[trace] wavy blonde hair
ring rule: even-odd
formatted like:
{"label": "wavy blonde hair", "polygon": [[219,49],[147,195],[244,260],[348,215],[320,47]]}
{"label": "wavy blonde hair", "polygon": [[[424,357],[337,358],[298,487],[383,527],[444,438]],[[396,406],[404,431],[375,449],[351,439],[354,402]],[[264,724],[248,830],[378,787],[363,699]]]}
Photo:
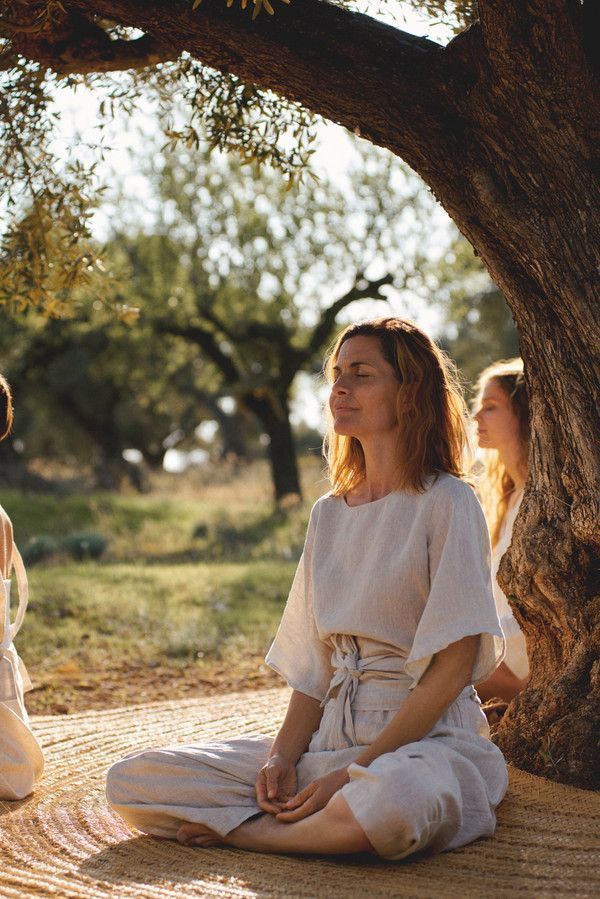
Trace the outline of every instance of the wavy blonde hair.
{"label": "wavy blonde hair", "polygon": [[[339,336],[325,360],[324,373],[328,383],[333,384],[333,372],[341,348],[346,341],[359,335],[378,338],[383,356],[393,367],[398,381],[397,414],[400,423],[398,449],[398,480],[396,488],[424,492],[426,477],[439,472],[445,472],[464,479],[471,456],[468,413],[454,364],[438,346],[410,320],[386,316],[348,326]],[[366,475],[364,452],[358,438],[334,433],[332,414],[327,406],[328,425],[323,450],[327,463],[333,496],[343,495],[358,485]]]}
{"label": "wavy blonde hair", "polygon": [[[492,380],[500,387],[509,399],[510,407],[518,420],[522,454],[521,461],[526,470],[530,439],[529,405],[522,360],[518,357],[513,359],[497,361],[481,372],[477,382],[477,391],[473,405],[473,415],[480,409],[484,390]],[[509,499],[515,488],[515,484],[501,461],[498,451],[494,449],[481,449],[483,473],[478,480],[478,489],[490,533],[492,546],[496,545],[499,539],[501,526],[507,511]]]}

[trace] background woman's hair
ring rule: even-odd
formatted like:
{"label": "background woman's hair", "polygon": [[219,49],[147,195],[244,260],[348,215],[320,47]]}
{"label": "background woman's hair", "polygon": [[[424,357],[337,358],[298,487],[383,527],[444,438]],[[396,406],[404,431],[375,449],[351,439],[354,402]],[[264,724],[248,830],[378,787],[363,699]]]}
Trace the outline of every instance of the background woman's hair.
{"label": "background woman's hair", "polygon": [[[522,454],[520,461],[526,471],[530,437],[530,427],[529,404],[523,370],[523,362],[519,357],[494,363],[488,367],[480,374],[477,384],[477,391],[473,408],[475,413],[481,406],[483,392],[492,379],[509,399],[511,408],[518,420]],[[490,532],[492,547],[498,542],[500,531],[507,509],[510,496],[515,489],[515,484],[500,459],[498,451],[494,449],[484,449],[480,455],[484,471],[478,480],[478,490]]]}
{"label": "background woman's hair", "polygon": [[13,412],[12,395],[9,384],[4,377],[0,373],[0,440],[4,439],[10,431],[12,427],[13,417]]}
{"label": "background woman's hair", "polygon": [[[376,337],[379,341],[383,355],[395,370],[399,385],[397,404],[400,425],[398,451],[398,488],[422,492],[425,488],[425,477],[441,471],[463,478],[469,466],[470,454],[468,415],[454,364],[428,336],[409,320],[388,316],[351,325],[341,333],[325,361],[324,370],[328,383],[333,383],[333,372],[342,344],[356,336]],[[365,458],[359,439],[334,433],[332,414],[327,406],[328,425],[323,450],[328,466],[333,495],[343,495],[365,478]]]}

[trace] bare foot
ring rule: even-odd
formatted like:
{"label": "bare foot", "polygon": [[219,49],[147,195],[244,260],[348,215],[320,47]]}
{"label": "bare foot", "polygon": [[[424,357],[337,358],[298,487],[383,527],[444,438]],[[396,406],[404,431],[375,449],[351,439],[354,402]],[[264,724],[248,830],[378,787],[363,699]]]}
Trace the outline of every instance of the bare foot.
{"label": "bare foot", "polygon": [[224,840],[218,833],[207,826],[202,824],[189,823],[181,826],[177,832],[177,841],[186,846],[212,847],[220,845],[225,845]]}

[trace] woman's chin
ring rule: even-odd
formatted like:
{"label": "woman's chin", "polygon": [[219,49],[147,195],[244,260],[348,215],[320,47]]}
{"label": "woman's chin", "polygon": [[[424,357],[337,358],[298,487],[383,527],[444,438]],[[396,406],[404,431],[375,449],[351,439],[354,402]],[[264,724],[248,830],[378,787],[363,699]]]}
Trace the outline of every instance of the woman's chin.
{"label": "woman's chin", "polygon": [[333,428],[336,435],[339,436],[355,437],[356,435],[350,427],[341,423],[334,423]]}

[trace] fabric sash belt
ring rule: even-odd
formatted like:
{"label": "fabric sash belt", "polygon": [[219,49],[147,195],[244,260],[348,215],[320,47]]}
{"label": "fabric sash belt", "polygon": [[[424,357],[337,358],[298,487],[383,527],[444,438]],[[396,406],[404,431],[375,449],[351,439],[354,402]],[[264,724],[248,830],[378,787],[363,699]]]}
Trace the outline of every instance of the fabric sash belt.
{"label": "fabric sash belt", "polygon": [[[360,685],[364,694],[367,682],[380,682],[373,685],[374,691],[381,690],[381,681],[394,682],[396,698],[406,698],[413,679],[403,671],[404,659],[392,653],[361,657],[355,637],[348,635],[335,635],[332,639],[334,646],[331,658],[331,662],[334,672],[326,695],[321,704],[323,708],[328,702],[333,704],[331,709],[334,719],[331,723],[337,730],[345,735],[352,745],[358,745],[354,724],[353,711]],[[372,708],[382,708],[381,704],[375,703]],[[370,703],[359,702],[366,708]],[[395,703],[388,707],[393,708]]]}

